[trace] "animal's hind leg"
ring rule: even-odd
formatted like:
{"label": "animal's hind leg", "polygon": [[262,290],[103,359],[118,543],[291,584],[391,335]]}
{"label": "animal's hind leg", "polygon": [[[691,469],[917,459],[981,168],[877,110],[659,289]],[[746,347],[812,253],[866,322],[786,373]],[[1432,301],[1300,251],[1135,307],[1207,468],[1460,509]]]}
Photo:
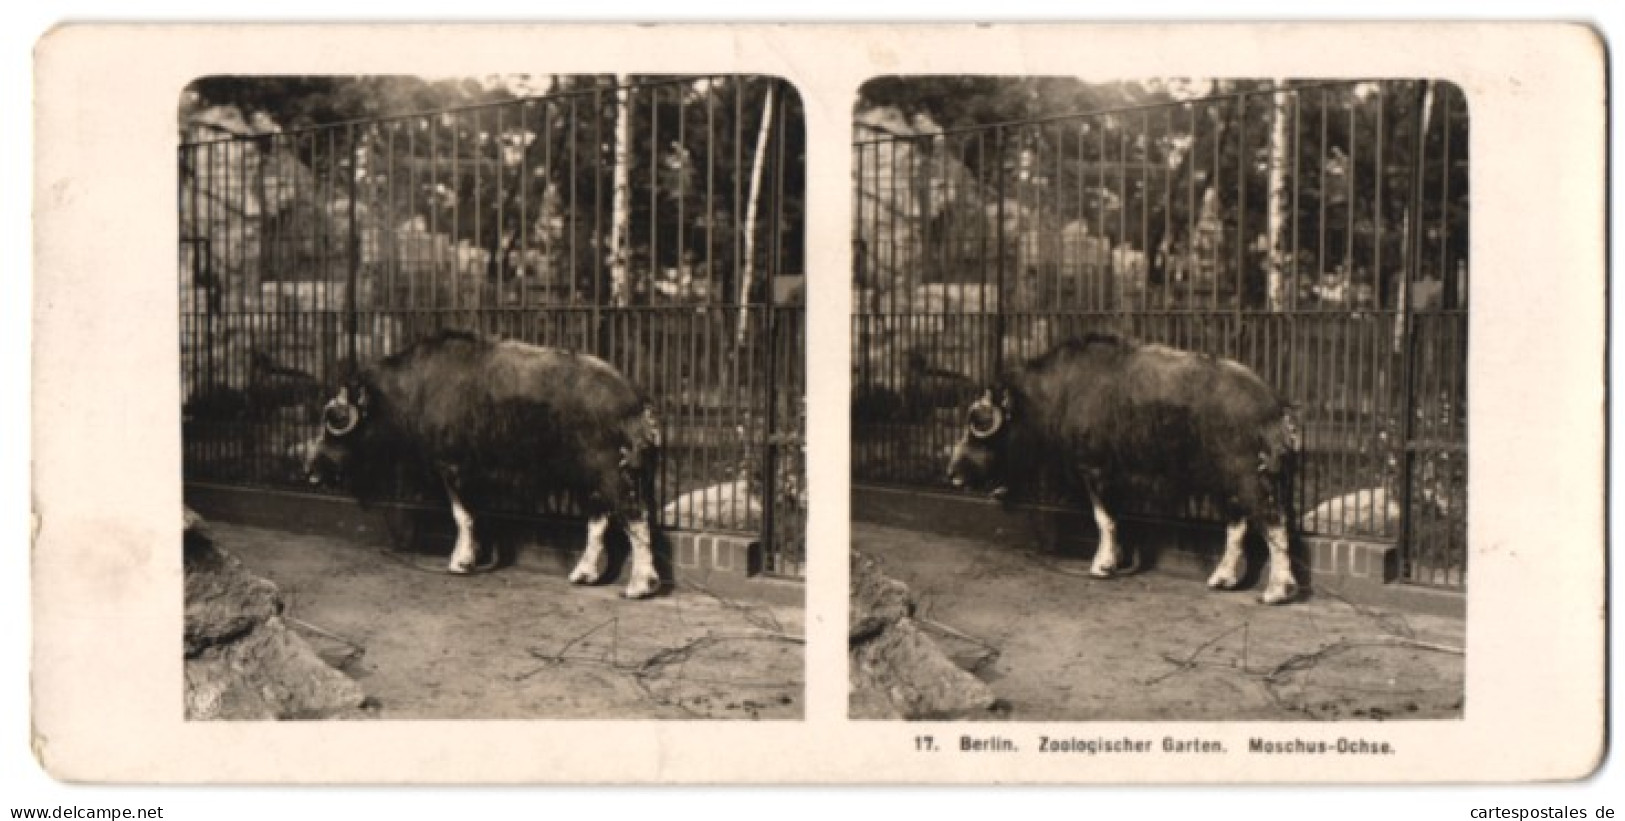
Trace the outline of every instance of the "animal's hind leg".
{"label": "animal's hind leg", "polygon": [[1298,590],[1293,573],[1290,554],[1290,541],[1284,522],[1278,519],[1265,525],[1265,537],[1269,546],[1270,556],[1269,582],[1259,601],[1265,604],[1279,604],[1288,602],[1296,596]]}
{"label": "animal's hind leg", "polygon": [[458,529],[456,543],[448,564],[448,572],[456,574],[465,574],[474,570],[477,559],[477,544],[474,537],[474,517],[464,506],[455,489],[453,480],[443,475],[442,478],[450,503],[454,520]]}
{"label": "animal's hind leg", "polygon": [[1237,586],[1244,572],[1245,564],[1243,542],[1248,520],[1240,518],[1227,525],[1225,551],[1218,565],[1208,580],[1208,587],[1215,589],[1232,589]]}
{"label": "animal's hind leg", "polygon": [[620,499],[618,519],[623,525],[630,544],[631,570],[624,594],[625,598],[638,599],[653,595],[661,588],[661,582],[655,562],[650,524],[652,503],[655,497],[655,478],[661,442],[659,423],[652,406],[646,405],[629,432],[630,446],[621,449],[619,485],[616,497]]}
{"label": "animal's hind leg", "polygon": [[577,564],[568,576],[570,582],[578,584],[594,584],[602,577],[607,567],[607,558],[604,546],[604,539],[609,523],[609,515],[599,514],[588,519],[586,543]]}
{"label": "animal's hind leg", "polygon": [[636,599],[648,597],[658,591],[661,585],[653,554],[651,532],[646,515],[628,517],[625,523],[625,529],[630,543],[632,566],[629,580],[624,592],[626,598]]}
{"label": "animal's hind leg", "polygon": [[1295,419],[1289,413],[1283,417],[1280,425],[1270,431],[1264,450],[1260,454],[1259,470],[1262,507],[1267,513],[1257,519],[1263,527],[1270,554],[1269,581],[1259,601],[1267,604],[1285,603],[1296,597],[1298,589],[1293,572],[1287,524],[1291,521],[1292,479],[1298,440]]}

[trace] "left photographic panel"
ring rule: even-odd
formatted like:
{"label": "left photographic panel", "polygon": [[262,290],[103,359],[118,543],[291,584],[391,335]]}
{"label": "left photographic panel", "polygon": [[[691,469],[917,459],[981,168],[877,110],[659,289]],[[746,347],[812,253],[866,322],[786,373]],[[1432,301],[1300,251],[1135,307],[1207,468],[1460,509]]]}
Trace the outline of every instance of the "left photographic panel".
{"label": "left photographic panel", "polygon": [[491,75],[475,76],[205,76],[186,87],[178,107],[178,266],[185,529],[184,705],[187,719],[800,719],[804,716],[805,424],[805,132],[802,99],[787,81],[767,76]]}

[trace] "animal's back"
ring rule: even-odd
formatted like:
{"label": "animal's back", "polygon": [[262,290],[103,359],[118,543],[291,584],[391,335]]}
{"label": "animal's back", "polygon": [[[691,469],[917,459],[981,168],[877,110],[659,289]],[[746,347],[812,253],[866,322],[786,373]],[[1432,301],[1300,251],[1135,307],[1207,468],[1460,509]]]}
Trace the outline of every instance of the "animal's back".
{"label": "animal's back", "polygon": [[614,367],[590,354],[508,340],[494,340],[459,331],[446,331],[424,340],[381,363],[379,379],[404,399],[415,402],[424,414],[431,416],[455,415],[472,404],[544,403],[564,417],[585,422],[637,415],[643,405],[643,397]]}
{"label": "animal's back", "polygon": [[644,438],[644,398],[608,364],[590,355],[514,342],[492,340],[460,332],[447,332],[427,339],[381,362],[372,376],[381,400],[380,412],[407,443],[430,462],[468,466],[471,471],[541,487],[574,486],[592,482],[612,471],[623,452],[637,450]]}
{"label": "animal's back", "polygon": [[1025,380],[1032,389],[1055,396],[1071,409],[1073,419],[1081,412],[1085,418],[1105,414],[1119,415],[1170,404],[1199,410],[1223,411],[1219,415],[1262,423],[1278,418],[1286,407],[1276,393],[1255,373],[1236,361],[1155,344],[1144,344],[1110,334],[1090,334],[1084,338],[1068,340],[1027,365]]}
{"label": "animal's back", "polygon": [[1286,408],[1269,387],[1251,371],[1235,362],[1155,344],[1142,344],[1110,335],[1092,335],[1062,344],[1029,364],[1024,379],[1026,391],[1041,400],[1033,404],[1050,416],[1040,423],[1071,461],[1116,472],[1176,477],[1192,491],[1220,490],[1230,483],[1238,453],[1255,465],[1263,438],[1279,427]]}

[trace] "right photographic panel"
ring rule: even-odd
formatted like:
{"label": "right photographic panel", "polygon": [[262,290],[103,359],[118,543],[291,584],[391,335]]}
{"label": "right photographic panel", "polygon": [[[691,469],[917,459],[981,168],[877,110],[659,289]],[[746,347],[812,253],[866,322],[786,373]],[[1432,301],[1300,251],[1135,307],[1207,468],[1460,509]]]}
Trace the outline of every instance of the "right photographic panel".
{"label": "right photographic panel", "polygon": [[1459,87],[1432,79],[1179,78],[1117,79],[966,76],[880,76],[862,86],[853,116],[851,717],[866,719],[1150,720],[1460,720],[1464,707],[1470,201],[1469,110]]}

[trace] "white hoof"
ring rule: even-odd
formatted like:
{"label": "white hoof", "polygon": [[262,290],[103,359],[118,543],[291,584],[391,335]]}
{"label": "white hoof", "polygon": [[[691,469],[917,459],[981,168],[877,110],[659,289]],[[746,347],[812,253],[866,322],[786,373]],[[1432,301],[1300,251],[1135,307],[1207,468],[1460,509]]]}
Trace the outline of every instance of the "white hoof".
{"label": "white hoof", "polygon": [[623,597],[630,599],[640,599],[649,597],[658,591],[661,585],[658,576],[652,574],[642,577],[635,577],[624,590]]}
{"label": "white hoof", "polygon": [[1273,584],[1268,587],[1260,598],[1260,602],[1267,605],[1274,605],[1287,603],[1296,597],[1298,590],[1296,583],[1288,582],[1279,585]]}
{"label": "white hoof", "polygon": [[463,575],[473,572],[473,562],[461,562],[453,559],[448,565],[447,572],[452,574]]}
{"label": "white hoof", "polygon": [[1092,565],[1089,571],[1091,576],[1098,578],[1111,578],[1115,575],[1116,569],[1115,565],[1106,564],[1100,565]]}
{"label": "white hoof", "polygon": [[1238,578],[1233,574],[1226,573],[1221,571],[1215,571],[1210,577],[1207,582],[1208,587],[1217,590],[1227,590],[1234,589],[1239,583]]}
{"label": "white hoof", "polygon": [[579,565],[572,570],[568,577],[569,582],[574,584],[589,585],[596,584],[599,580],[600,576],[600,572],[589,566]]}

